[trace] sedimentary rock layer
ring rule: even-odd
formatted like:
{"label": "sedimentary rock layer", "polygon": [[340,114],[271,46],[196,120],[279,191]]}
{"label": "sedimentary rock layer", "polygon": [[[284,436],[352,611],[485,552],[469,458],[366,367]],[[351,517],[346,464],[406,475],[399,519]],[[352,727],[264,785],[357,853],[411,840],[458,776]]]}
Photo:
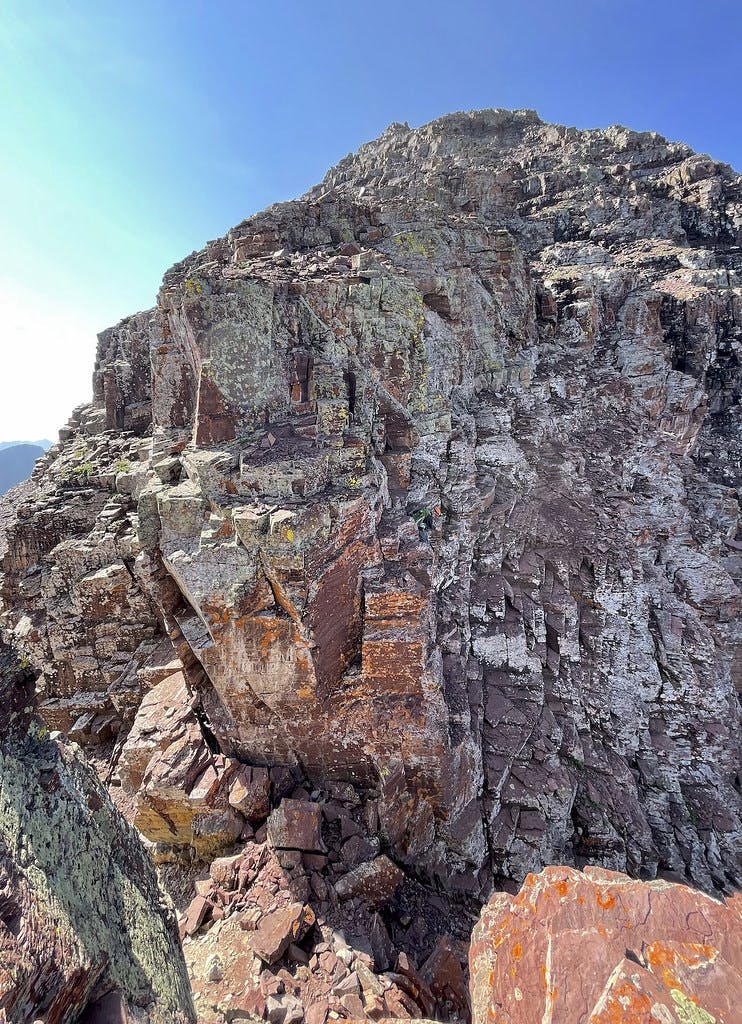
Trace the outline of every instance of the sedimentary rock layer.
{"label": "sedimentary rock layer", "polygon": [[0,542],[2,619],[43,677],[42,714],[86,744],[123,743],[144,695],[174,672],[182,672],[200,756],[264,766],[288,765],[315,786],[351,781],[362,794],[381,842],[398,863],[476,896],[546,863],[597,864],[647,877],[666,871],[713,891],[740,884],[739,575],[741,179],[731,169],[649,132],[581,131],[544,124],[531,112],[488,111],[449,116],[417,130],[398,125],[342,163],[302,200],[269,208],[168,271],[155,308],[100,336],[92,405],[78,411],[27,487],[11,496]]}

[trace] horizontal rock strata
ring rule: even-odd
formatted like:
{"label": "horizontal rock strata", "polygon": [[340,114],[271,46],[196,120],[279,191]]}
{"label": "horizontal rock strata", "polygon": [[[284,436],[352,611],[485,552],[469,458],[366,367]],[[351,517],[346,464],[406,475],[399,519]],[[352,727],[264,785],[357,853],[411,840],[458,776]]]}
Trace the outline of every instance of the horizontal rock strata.
{"label": "horizontal rock strata", "polygon": [[[661,872],[718,892],[740,884],[739,538],[739,408],[741,184],[733,170],[649,132],[582,131],[543,124],[532,112],[489,111],[448,116],[416,130],[397,125],[344,161],[304,198],[258,214],[167,272],[156,307],[100,335],[92,405],[77,410],[57,445],[4,505],[0,544],[1,620],[41,677],[40,709],[47,722],[83,743],[163,857],[177,847],[209,859],[247,832],[254,771],[282,769],[313,792],[352,782],[364,811],[367,865],[381,852],[399,866],[474,900],[546,863],[597,864],[647,878]],[[173,726],[146,720],[164,693]]]}

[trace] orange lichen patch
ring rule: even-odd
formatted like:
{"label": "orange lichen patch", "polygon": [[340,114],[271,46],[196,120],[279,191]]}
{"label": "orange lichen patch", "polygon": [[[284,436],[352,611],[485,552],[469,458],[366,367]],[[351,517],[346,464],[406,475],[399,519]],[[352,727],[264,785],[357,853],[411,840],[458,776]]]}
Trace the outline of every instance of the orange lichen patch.
{"label": "orange lichen patch", "polygon": [[225,607],[217,605],[207,605],[205,604],[203,608],[204,613],[211,627],[218,627],[228,625],[231,619],[231,613],[229,609]]}
{"label": "orange lichen patch", "polygon": [[660,964],[681,961],[690,967],[695,967],[705,962],[715,960],[719,954],[719,950],[715,947],[708,944],[698,943],[685,943],[680,946],[666,947],[662,942],[654,942],[646,950],[647,962],[652,966],[659,966]]}
{"label": "orange lichen patch", "polygon": [[521,959],[523,952],[522,944],[518,941],[513,947],[511,954],[513,959],[517,961]]}
{"label": "orange lichen patch", "polygon": [[616,902],[613,894],[604,889],[596,893],[596,903],[604,910],[608,910],[613,908]]}
{"label": "orange lichen patch", "polygon": [[307,650],[300,650],[296,652],[295,663],[298,671],[303,674],[309,673],[311,669],[311,661]]}
{"label": "orange lichen patch", "polygon": [[283,638],[285,631],[285,623],[276,618],[270,617],[265,617],[254,620],[259,626],[262,631],[262,635],[259,642],[259,652],[262,660],[268,660],[272,646]]}
{"label": "orange lichen patch", "polygon": [[608,993],[601,1006],[594,1011],[590,1018],[590,1024],[642,1024],[652,1022],[652,1012],[653,1000],[636,988],[632,981],[623,977],[619,982],[614,985]]}
{"label": "orange lichen patch", "polygon": [[555,883],[554,888],[555,892],[562,898],[566,897],[569,889],[568,881],[564,880],[560,880]]}
{"label": "orange lichen patch", "polygon": [[660,941],[656,941],[647,947],[644,954],[646,962],[653,973],[657,974],[668,987],[683,990],[682,981],[676,972],[681,965],[691,969],[712,963],[719,957],[719,950],[712,946],[706,944],[686,943],[670,946]]}
{"label": "orange lichen patch", "polygon": [[365,600],[365,613],[367,617],[382,620],[396,618],[418,617],[428,605],[428,601],[426,597],[405,591],[390,590],[381,592],[367,592]]}

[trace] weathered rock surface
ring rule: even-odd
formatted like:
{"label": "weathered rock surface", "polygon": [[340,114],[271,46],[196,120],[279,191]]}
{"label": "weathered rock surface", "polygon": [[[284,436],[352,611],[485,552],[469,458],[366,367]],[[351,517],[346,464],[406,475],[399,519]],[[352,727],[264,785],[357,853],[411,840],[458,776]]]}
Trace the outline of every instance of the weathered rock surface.
{"label": "weathered rock surface", "polygon": [[467,1022],[470,1016],[466,974],[466,943],[448,934],[449,927],[461,928],[444,905],[436,921],[433,902],[425,903],[423,889],[406,879],[398,897],[381,899],[379,891],[342,893],[342,882],[350,877],[336,855],[327,829],[331,861],[318,865],[308,853],[294,862],[281,862],[282,851],[264,843],[249,842],[232,854],[218,859],[195,882],[195,894],[181,915],[180,928],[200,1024],[222,1024],[223,1020],[267,1019],[275,1024],[320,1024],[341,1018],[368,1020],[392,1016],[406,1019],[433,1016],[440,1020]]}
{"label": "weathered rock surface", "polygon": [[[364,836],[411,870],[475,897],[547,863],[598,864],[642,877],[669,871],[710,891],[730,890],[742,880],[739,677],[739,526],[742,183],[731,169],[649,132],[584,131],[545,125],[531,112],[488,111],[447,117],[416,130],[398,125],[339,165],[308,196],[253,217],[166,273],[157,308],[100,335],[93,404],[76,411],[59,444],[5,503],[0,540],[2,620],[42,676],[42,715],[115,763],[144,697],[173,672],[182,672],[189,694],[184,763],[160,751],[133,795],[144,831],[210,856],[237,834],[241,812],[226,776],[236,766],[288,766],[313,789],[353,782],[364,810]],[[201,751],[211,772],[199,790],[209,823],[193,830],[189,767]],[[375,855],[348,835],[347,864]],[[128,754],[130,781],[146,753]]]}
{"label": "weathered rock surface", "polygon": [[137,835],[112,806],[107,794],[72,744],[55,741],[33,711],[33,675],[19,668],[6,647],[0,644],[0,1020],[20,1024],[41,1018],[46,1024],[64,1024],[81,1018],[92,1021],[184,1022],[195,1020],[185,964],[179,947],[174,910],[159,887],[152,866]]}
{"label": "weathered rock surface", "polygon": [[516,898],[501,892],[492,897],[473,933],[470,957],[473,1024],[577,1024],[731,1024],[739,1020],[742,994],[742,901],[738,895],[725,904],[681,885],[658,881],[645,884],[603,869],[586,868],[584,874],[568,868],[552,867],[536,876],[529,875]]}

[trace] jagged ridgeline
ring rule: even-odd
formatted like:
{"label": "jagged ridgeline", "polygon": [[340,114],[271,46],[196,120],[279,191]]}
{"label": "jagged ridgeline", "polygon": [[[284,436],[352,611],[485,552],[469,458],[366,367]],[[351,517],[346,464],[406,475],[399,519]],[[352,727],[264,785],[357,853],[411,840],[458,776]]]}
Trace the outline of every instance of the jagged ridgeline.
{"label": "jagged ridgeline", "polygon": [[2,624],[26,667],[38,674],[38,709],[47,726],[81,743],[160,862],[191,857],[205,862],[254,835],[280,798],[346,808],[316,820],[291,819],[282,868],[306,869],[305,857],[325,858],[332,825],[334,881],[350,898],[405,875],[471,907],[498,887],[550,864],[601,866],[644,879],[664,874],[718,894],[741,882],[739,539],[742,180],[732,169],[655,135],[614,128],[586,132],[545,124],[531,111],[454,114],[415,130],[398,124],[339,164],[302,199],[270,207],[167,271],[155,308],[100,334],[92,405],[79,408],[33,476],[4,501],[0,549]]}

